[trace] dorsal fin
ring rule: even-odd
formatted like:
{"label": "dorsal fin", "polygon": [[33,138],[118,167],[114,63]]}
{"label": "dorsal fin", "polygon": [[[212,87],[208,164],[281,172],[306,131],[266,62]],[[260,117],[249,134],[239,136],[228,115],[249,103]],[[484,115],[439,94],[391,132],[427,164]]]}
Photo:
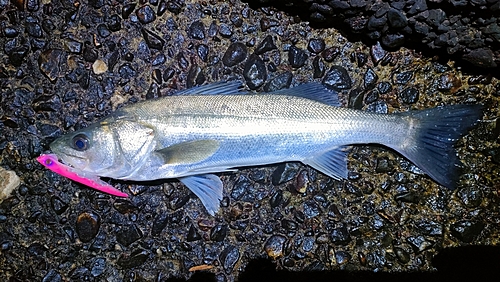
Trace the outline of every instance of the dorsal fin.
{"label": "dorsal fin", "polygon": [[283,89],[272,92],[269,92],[265,94],[280,95],[284,95],[300,97],[312,100],[329,105],[334,106],[340,106],[340,103],[338,95],[336,91],[328,89],[320,83],[313,82],[307,83],[291,88],[287,89]]}
{"label": "dorsal fin", "polygon": [[189,95],[218,95],[245,94],[249,92],[241,90],[243,85],[241,81],[224,81],[222,82],[218,82],[200,86],[198,86],[176,92],[173,94],[174,96]]}

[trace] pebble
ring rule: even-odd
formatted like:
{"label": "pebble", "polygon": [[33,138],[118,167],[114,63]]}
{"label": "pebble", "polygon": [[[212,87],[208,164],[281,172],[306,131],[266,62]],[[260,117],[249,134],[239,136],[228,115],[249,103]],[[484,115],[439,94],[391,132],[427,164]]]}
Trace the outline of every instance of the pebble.
{"label": "pebble", "polygon": [[116,238],[117,242],[125,246],[128,246],[140,239],[142,238],[143,234],[141,230],[134,224],[131,225],[122,227],[116,234]]}
{"label": "pebble", "polygon": [[385,94],[389,93],[392,89],[392,85],[388,82],[384,81],[381,82],[377,84],[377,89],[380,93],[381,94]]}
{"label": "pebble", "polygon": [[225,238],[229,230],[228,226],[226,225],[220,224],[213,227],[210,232],[210,240],[217,242],[222,242]]}
{"label": "pebble", "polygon": [[124,19],[128,19],[128,18],[135,9],[137,3],[131,3],[129,4],[125,4],[122,8],[122,18]]}
{"label": "pebble", "polygon": [[305,217],[309,219],[318,216],[321,212],[321,210],[319,206],[315,201],[311,200],[308,200],[303,203],[303,210]]}
{"label": "pebble", "polygon": [[137,248],[129,254],[123,254],[118,258],[117,263],[121,268],[128,269],[138,267],[145,263],[149,256],[149,252],[148,251],[141,248]]}
{"label": "pebble", "polygon": [[293,78],[293,74],[289,71],[287,71],[275,77],[265,84],[264,89],[265,92],[271,92],[283,89],[286,89],[290,87]]}
{"label": "pebble", "polygon": [[410,236],[405,240],[409,243],[416,253],[420,253],[433,247],[435,243],[432,241],[425,238],[424,236],[419,235],[417,236]]}
{"label": "pebble", "polygon": [[197,52],[198,56],[203,62],[207,62],[208,58],[209,48],[207,45],[203,44],[199,44],[197,47]]}
{"label": "pebble", "polygon": [[347,263],[351,260],[352,256],[347,252],[343,251],[336,251],[335,254],[335,260],[338,265],[346,264]]}
{"label": "pebble", "polygon": [[284,256],[284,247],[285,243],[287,240],[284,236],[278,235],[273,235],[268,239],[264,245],[264,249],[267,254],[270,258],[274,260],[276,259]]}
{"label": "pebble", "polygon": [[409,88],[405,88],[399,95],[399,96],[403,103],[409,104],[413,104],[417,102],[419,98],[419,92],[416,88],[412,87],[407,87]]}
{"label": "pebble", "polygon": [[295,163],[285,163],[278,165],[278,166],[273,172],[271,176],[272,184],[275,186],[280,185],[289,181],[295,178],[298,172],[298,165]]}
{"label": "pebble", "polygon": [[264,84],[267,78],[267,69],[262,59],[258,55],[252,54],[248,59],[245,64],[243,75],[245,79],[247,85],[251,90],[255,90]]}
{"label": "pebble", "polygon": [[330,241],[336,245],[347,245],[351,240],[350,234],[345,223],[341,223],[343,224],[339,227],[333,229],[330,234]]}
{"label": "pebble", "polygon": [[39,54],[38,63],[40,70],[49,80],[54,81],[59,77],[61,77],[65,74],[61,67],[61,64],[66,64],[67,57],[64,51],[57,49],[49,49]]}
{"label": "pebble", "polygon": [[260,55],[265,53],[269,51],[277,49],[272,36],[271,35],[267,35],[259,44],[255,49],[255,54]]}
{"label": "pebble", "polygon": [[92,263],[90,272],[93,277],[97,277],[104,273],[104,272],[106,268],[106,258],[100,257],[96,257],[98,258],[94,258]]}
{"label": "pebble", "polygon": [[375,87],[378,80],[378,76],[372,68],[368,68],[364,76],[364,86],[366,90],[372,89]]}
{"label": "pebble", "polygon": [[240,257],[240,253],[238,248],[234,246],[230,245],[231,246],[227,246],[221,253],[220,252],[219,259],[222,264],[225,271],[229,273],[233,270],[238,261]]}
{"label": "pebble", "polygon": [[393,83],[403,85],[403,84],[407,84],[413,77],[413,71],[407,71],[403,72],[397,73],[393,75]]}
{"label": "pebble", "polygon": [[[62,214],[66,211],[68,207],[68,203],[64,202],[63,200],[56,196],[52,196],[51,199],[51,206],[54,211],[57,215],[61,215]],[[1,179],[1,175],[0,177]]]}
{"label": "pebble", "polygon": [[149,48],[158,50],[162,50],[165,44],[165,40],[163,40],[160,36],[153,32],[147,29],[144,28],[140,30],[146,43]]}
{"label": "pebble", "polygon": [[189,27],[188,32],[189,36],[194,39],[201,40],[205,38],[205,27],[203,23],[204,22],[197,20],[199,21],[194,21]]}
{"label": "pebble", "polygon": [[314,38],[309,40],[307,48],[310,52],[318,54],[322,52],[325,48],[326,45],[324,40],[322,39],[314,39]]}
{"label": "pebble", "polygon": [[370,50],[370,54],[375,65],[379,65],[377,64],[386,56],[387,52],[382,46],[381,46],[379,41],[377,41],[377,43],[371,46]]}
{"label": "pebble", "polygon": [[339,47],[332,47],[325,49],[321,54],[321,55],[324,59],[327,62],[331,62],[339,55],[341,51]]}
{"label": "pebble", "polygon": [[480,234],[483,230],[486,225],[482,222],[466,220],[462,220],[455,223],[450,226],[451,235],[456,238],[465,243],[472,243]]}
{"label": "pebble", "polygon": [[80,240],[85,243],[90,242],[98,234],[100,227],[101,221],[99,215],[93,212],[82,212],[78,217],[76,223],[76,231]]}
{"label": "pebble", "polygon": [[0,203],[11,196],[12,192],[19,187],[21,182],[20,179],[14,171],[6,170],[4,168],[0,167]]}
{"label": "pebble", "polygon": [[202,238],[195,226],[192,224],[190,224],[190,225],[186,239],[189,242],[197,241],[201,239]]}
{"label": "pebble", "polygon": [[154,11],[149,5],[145,5],[140,8],[136,10],[136,13],[137,17],[142,24],[147,24],[153,22],[156,18],[156,16]]}
{"label": "pebble", "polygon": [[409,252],[402,248],[398,247],[394,247],[393,250],[395,254],[397,259],[402,263],[405,264],[409,262],[411,257],[410,256]]}
{"label": "pebble", "polygon": [[298,68],[302,67],[305,63],[307,61],[308,57],[307,53],[303,50],[297,47],[293,46],[291,46],[288,51],[288,60],[290,65],[294,68]]}
{"label": "pebble", "polygon": [[479,187],[474,185],[475,186],[467,186],[461,189],[457,194],[464,205],[469,208],[475,208],[480,206],[483,200],[483,194],[480,188]]}
{"label": "pebble", "polygon": [[326,71],[326,67],[325,64],[320,56],[316,56],[313,60],[312,64],[313,66],[313,78],[322,78]]}
{"label": "pebble", "polygon": [[238,42],[234,42],[236,43],[231,44],[226,51],[223,56],[222,60],[223,64],[229,67],[235,66],[236,65],[244,61],[247,57],[247,52],[248,54],[247,48],[244,43]]}
{"label": "pebble", "polygon": [[326,74],[323,80],[323,84],[332,89],[338,91],[350,89],[352,85],[351,79],[347,71],[344,67],[340,66],[332,66],[328,72]]}
{"label": "pebble", "polygon": [[93,72],[97,75],[105,73],[108,69],[108,67],[104,61],[98,59],[98,60],[95,61],[92,66]]}
{"label": "pebble", "polygon": [[44,282],[59,282],[63,281],[61,276],[60,273],[53,269],[49,269],[51,270],[48,270],[46,275],[43,277],[41,281]]}

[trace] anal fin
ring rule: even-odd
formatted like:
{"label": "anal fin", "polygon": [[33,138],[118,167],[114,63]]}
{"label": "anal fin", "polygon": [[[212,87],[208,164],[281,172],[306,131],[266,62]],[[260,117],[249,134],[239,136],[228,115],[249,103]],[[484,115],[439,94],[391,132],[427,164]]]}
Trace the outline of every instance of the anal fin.
{"label": "anal fin", "polygon": [[333,178],[338,179],[347,179],[348,174],[347,161],[348,146],[342,146],[322,154],[303,160],[302,162],[312,167]]}
{"label": "anal fin", "polygon": [[219,177],[215,175],[211,174],[204,174],[200,175],[196,175],[179,178],[179,180],[191,190],[201,201],[209,213],[213,216],[219,209],[223,191],[223,184]]}

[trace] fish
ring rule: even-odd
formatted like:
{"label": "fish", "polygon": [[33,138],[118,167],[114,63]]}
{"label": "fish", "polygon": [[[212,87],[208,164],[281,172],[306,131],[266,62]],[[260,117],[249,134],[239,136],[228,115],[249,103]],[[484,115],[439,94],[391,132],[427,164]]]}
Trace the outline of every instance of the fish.
{"label": "fish", "polygon": [[476,124],[482,116],[483,106],[479,104],[460,104],[440,106],[435,108],[388,114],[381,114],[342,107],[337,92],[320,83],[310,82],[292,88],[266,93],[249,92],[241,89],[241,81],[213,83],[179,91],[173,95],[131,104],[118,109],[103,119],[85,128],[63,135],[50,144],[51,151],[65,164],[71,167],[71,172],[94,180],[100,177],[136,181],[149,181],[161,179],[177,179],[190,189],[201,201],[209,214],[214,215],[218,210],[223,194],[223,182],[213,173],[234,172],[241,168],[288,162],[300,162],[313,168],[330,177],[338,180],[347,179],[348,174],[347,159],[350,146],[361,144],[378,144],[393,149],[412,162],[436,182],[450,189],[456,188],[459,176],[458,168],[460,164],[454,144]]}

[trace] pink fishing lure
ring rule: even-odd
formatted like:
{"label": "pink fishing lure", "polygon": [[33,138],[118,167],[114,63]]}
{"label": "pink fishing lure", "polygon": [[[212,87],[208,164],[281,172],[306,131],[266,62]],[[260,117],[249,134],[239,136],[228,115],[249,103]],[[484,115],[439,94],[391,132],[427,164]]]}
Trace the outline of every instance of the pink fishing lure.
{"label": "pink fishing lure", "polygon": [[81,171],[75,169],[58,161],[57,155],[53,154],[43,154],[37,158],[37,161],[50,170],[54,172],[70,179],[74,181],[85,185],[102,192],[121,197],[128,197],[127,193],[124,193],[103,181],[97,176]]}

